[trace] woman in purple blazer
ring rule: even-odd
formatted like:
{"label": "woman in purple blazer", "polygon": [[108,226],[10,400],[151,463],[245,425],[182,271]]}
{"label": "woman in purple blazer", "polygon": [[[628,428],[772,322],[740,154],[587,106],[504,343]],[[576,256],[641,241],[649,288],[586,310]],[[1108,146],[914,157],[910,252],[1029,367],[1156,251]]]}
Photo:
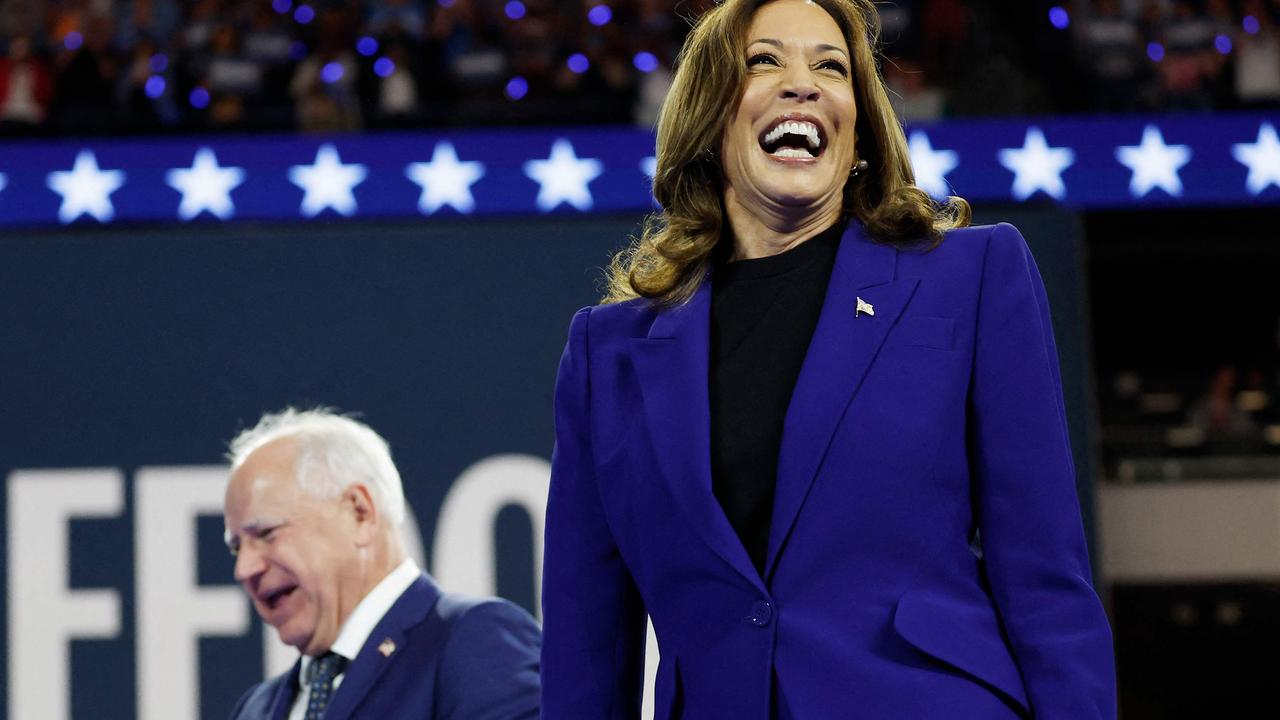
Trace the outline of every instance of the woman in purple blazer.
{"label": "woman in purple blazer", "polygon": [[1022,237],[1009,225],[968,229],[969,206],[957,197],[940,206],[915,187],[904,137],[890,107],[874,56],[876,12],[870,0],[726,0],[704,15],[689,36],[659,122],[654,194],[664,209],[612,264],[606,301],[573,317],[556,389],[556,436],[544,562],[543,717],[556,719],[631,718],[639,716],[646,612],[652,619],[661,653],[655,693],[657,718],[826,718],[988,720],[1090,720],[1115,717],[1111,632],[1089,577],[1049,314],[1040,277]]}

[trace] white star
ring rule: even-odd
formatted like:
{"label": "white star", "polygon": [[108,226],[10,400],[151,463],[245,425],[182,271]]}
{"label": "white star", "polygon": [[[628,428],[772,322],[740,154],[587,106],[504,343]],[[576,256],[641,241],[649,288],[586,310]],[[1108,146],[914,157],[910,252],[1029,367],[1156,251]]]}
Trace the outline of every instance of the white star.
{"label": "white star", "polygon": [[417,205],[422,213],[431,214],[447,204],[462,213],[471,213],[476,205],[469,187],[485,175],[484,165],[477,161],[460,162],[453,145],[446,140],[435,144],[431,161],[410,163],[405,169],[406,176],[423,188]]}
{"label": "white star", "polygon": [[362,164],[343,164],[333,143],[326,143],[318,149],[314,164],[293,166],[289,170],[289,180],[306,191],[299,210],[305,217],[314,217],[327,207],[345,216],[352,216],[358,208],[353,193],[354,187],[364,181],[367,176],[366,166]]}
{"label": "white star", "polygon": [[109,196],[125,183],[125,172],[120,170],[100,170],[93,151],[85,149],[78,153],[72,170],[50,172],[47,177],[47,187],[63,196],[59,211],[59,218],[62,223],[69,223],[85,213],[102,222],[108,222],[114,217],[114,208]]}
{"label": "white star", "polygon": [[948,150],[934,150],[926,133],[919,130],[912,132],[909,142],[909,155],[916,179],[916,185],[935,198],[942,199],[951,194],[951,189],[945,178],[946,174],[956,168],[959,162],[958,152]]}
{"label": "white star", "polygon": [[170,169],[166,174],[166,183],[182,194],[182,199],[178,209],[178,215],[183,221],[191,220],[205,210],[223,221],[234,215],[234,206],[229,193],[243,182],[245,173],[241,167],[219,167],[215,152],[206,146],[197,150],[191,167]]}
{"label": "white star", "polygon": [[570,141],[561,137],[553,143],[549,159],[544,160],[529,160],[524,163],[524,174],[541,185],[536,201],[540,211],[549,212],[564,201],[581,211],[590,210],[594,202],[587,185],[603,172],[603,164],[596,158],[578,158]]}
{"label": "white star", "polygon": [[1182,184],[1178,174],[1178,169],[1190,161],[1193,152],[1187,145],[1166,145],[1159,129],[1153,124],[1145,127],[1140,145],[1116,147],[1115,156],[1117,160],[1133,172],[1129,190],[1134,198],[1141,198],[1157,187],[1176,197],[1182,194]]}
{"label": "white star", "polygon": [[640,168],[651,181],[656,177],[656,156],[649,156],[642,159],[640,164]]}
{"label": "white star", "polygon": [[1271,184],[1280,185],[1280,139],[1274,126],[1270,123],[1263,123],[1260,127],[1256,143],[1243,143],[1233,144],[1232,154],[1235,159],[1249,168],[1246,186],[1251,194],[1258,195]]}
{"label": "white star", "polygon": [[1025,200],[1039,190],[1060,201],[1068,192],[1060,175],[1075,162],[1075,152],[1069,147],[1050,147],[1041,129],[1034,126],[1027,129],[1022,148],[1010,148],[999,150],[1000,163],[1016,175],[1010,192],[1019,200]]}

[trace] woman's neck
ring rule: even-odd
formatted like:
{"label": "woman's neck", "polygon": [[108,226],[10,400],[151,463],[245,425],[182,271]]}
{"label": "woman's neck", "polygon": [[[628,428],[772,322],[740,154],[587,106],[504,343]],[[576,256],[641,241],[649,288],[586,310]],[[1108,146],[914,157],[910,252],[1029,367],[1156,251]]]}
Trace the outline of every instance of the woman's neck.
{"label": "woman's neck", "polygon": [[725,208],[733,235],[733,246],[729,261],[773,256],[796,247],[827,229],[839,219],[841,209],[838,205],[822,209],[805,208],[798,212],[774,211],[762,208],[748,208],[737,200],[732,192],[727,192],[724,201]]}

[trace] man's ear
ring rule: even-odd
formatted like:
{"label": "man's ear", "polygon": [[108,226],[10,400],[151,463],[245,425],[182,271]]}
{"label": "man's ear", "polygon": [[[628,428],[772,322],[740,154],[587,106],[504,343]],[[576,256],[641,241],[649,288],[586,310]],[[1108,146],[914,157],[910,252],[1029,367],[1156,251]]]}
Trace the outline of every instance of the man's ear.
{"label": "man's ear", "polygon": [[349,513],[355,525],[357,544],[362,546],[372,542],[376,534],[375,530],[379,519],[376,506],[373,501],[369,488],[364,483],[352,483],[345,488],[342,495],[342,505],[345,512]]}

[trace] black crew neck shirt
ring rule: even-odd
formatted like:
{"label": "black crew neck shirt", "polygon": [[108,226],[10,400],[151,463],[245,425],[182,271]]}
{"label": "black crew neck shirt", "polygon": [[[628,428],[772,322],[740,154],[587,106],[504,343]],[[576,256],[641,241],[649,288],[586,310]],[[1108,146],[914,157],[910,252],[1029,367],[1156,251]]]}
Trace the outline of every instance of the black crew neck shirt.
{"label": "black crew neck shirt", "polygon": [[839,243],[847,223],[844,219],[795,248],[771,257],[716,263],[712,281],[709,380],[711,419],[711,462],[714,494],[757,569],[762,575],[766,557],[783,425],[790,399],[821,311]]}

